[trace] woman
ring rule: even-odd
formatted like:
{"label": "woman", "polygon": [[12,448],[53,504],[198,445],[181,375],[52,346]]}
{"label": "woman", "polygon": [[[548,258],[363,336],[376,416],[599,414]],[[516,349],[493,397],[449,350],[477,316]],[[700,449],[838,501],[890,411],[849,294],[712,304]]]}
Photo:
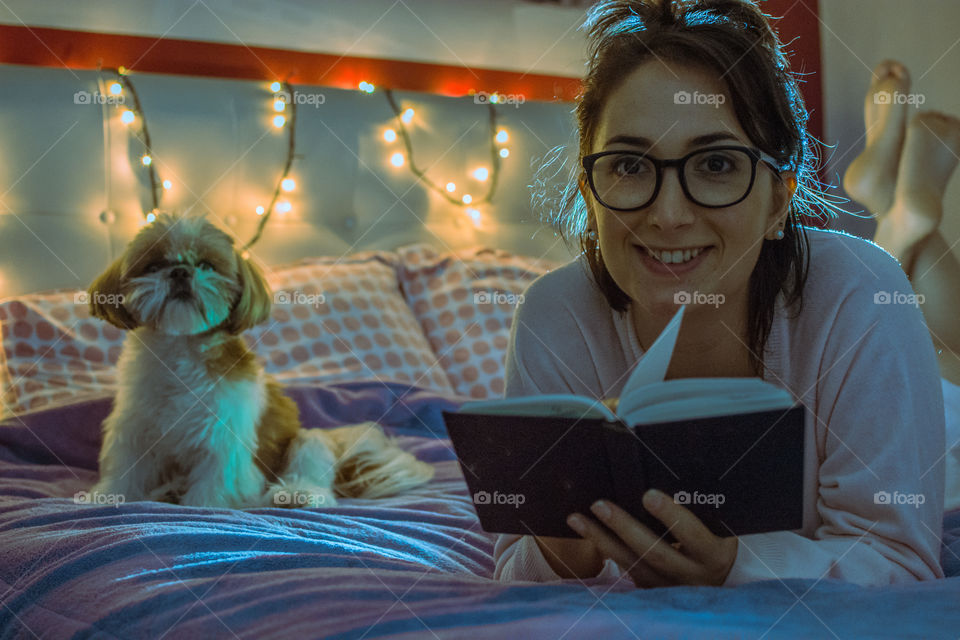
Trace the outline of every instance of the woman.
{"label": "woman", "polygon": [[514,320],[507,360],[507,396],[558,393],[588,394],[600,399],[618,396],[631,369],[683,302],[691,299],[666,377],[762,377],[789,390],[807,409],[813,424],[805,493],[810,497],[802,531],[716,537],[690,511],[651,490],[643,503],[679,540],[672,547],[608,500],[594,505],[591,514],[571,514],[568,522],[582,539],[500,536],[495,549],[498,579],[625,578],[644,588],[680,584],[729,585],[768,578],[836,578],[867,585],[943,577],[939,557],[943,494],[944,416],[935,353],[917,306],[882,303],[887,295],[900,302],[911,286],[894,259],[874,245],[847,235],[802,228],[798,217],[823,201],[814,185],[812,152],[805,133],[806,113],[778,41],[761,12],[747,0],[602,2],[589,15],[590,65],[577,111],[582,169],[576,184],[584,206],[567,208],[557,220],[566,234],[580,238],[583,257],[533,282]]}

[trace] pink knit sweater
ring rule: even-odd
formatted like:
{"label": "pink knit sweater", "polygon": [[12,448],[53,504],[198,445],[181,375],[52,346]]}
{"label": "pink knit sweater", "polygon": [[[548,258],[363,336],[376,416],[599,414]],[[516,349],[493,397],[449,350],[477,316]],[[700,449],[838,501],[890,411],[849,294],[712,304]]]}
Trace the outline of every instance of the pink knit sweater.
{"label": "pink knit sweater", "polygon": [[[920,310],[893,293],[912,293],[911,285],[895,260],[875,244],[842,233],[809,229],[811,262],[800,314],[785,312],[780,299],[767,346],[765,379],[786,388],[809,409],[812,442],[808,442],[804,527],[800,530],[740,536],[737,559],[724,585],[730,586],[761,579],[833,578],[868,586],[944,577],[939,561],[943,506],[944,405],[934,349]],[[566,392],[600,398],[619,397],[628,372],[642,355],[629,315],[613,312],[592,279],[586,263],[579,259],[539,278],[529,286],[515,315],[507,358],[506,397]],[[501,580],[559,581],[531,536],[501,535],[495,547],[496,577]],[[604,581],[618,579],[620,569],[609,559],[597,579]],[[875,293],[890,293],[891,304],[875,304]],[[888,504],[874,496],[882,491],[892,496]]]}

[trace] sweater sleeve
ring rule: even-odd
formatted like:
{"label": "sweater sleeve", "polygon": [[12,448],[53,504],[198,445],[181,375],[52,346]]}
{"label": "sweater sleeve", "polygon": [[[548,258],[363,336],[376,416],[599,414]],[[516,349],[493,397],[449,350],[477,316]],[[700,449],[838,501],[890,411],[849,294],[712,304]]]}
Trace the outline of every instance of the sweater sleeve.
{"label": "sweater sleeve", "polygon": [[939,559],[943,503],[944,410],[940,380],[931,339],[917,306],[904,303],[905,298],[878,305],[873,296],[879,292],[913,292],[903,272],[880,267],[877,280],[853,289],[837,308],[816,373],[815,394],[801,388],[796,395],[812,400],[819,460],[817,509],[821,522],[811,539],[789,531],[741,536],[736,561],[724,585],[735,585],[768,578],[833,578],[863,585],[878,585],[943,577]]}

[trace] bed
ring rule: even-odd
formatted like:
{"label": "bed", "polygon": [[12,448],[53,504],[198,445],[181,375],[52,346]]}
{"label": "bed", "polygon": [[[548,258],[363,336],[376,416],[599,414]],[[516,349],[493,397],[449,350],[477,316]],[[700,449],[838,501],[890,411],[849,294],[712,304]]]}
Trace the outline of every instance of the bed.
{"label": "bed", "polygon": [[[529,282],[570,256],[530,211],[531,160],[551,146],[569,141],[569,104],[533,103],[499,112],[510,133],[512,167],[502,175],[497,198],[478,224],[388,165],[381,135],[393,116],[379,97],[325,88],[325,107],[302,112],[297,130],[306,150],[295,164],[300,191],[289,214],[272,220],[253,253],[266,266],[275,295],[271,320],[244,334],[268,372],[288,386],[307,427],[321,429],[367,420],[378,420],[402,447],[436,468],[430,484],[403,495],[381,500],[344,500],[335,508],[233,510],[190,508],[156,502],[104,503],[87,492],[96,480],[101,422],[110,411],[123,332],[89,317],[83,289],[122,249],[142,223],[143,173],[137,168],[144,148],[111,110],[79,105],[70,96],[105,88],[108,73],[0,66],[0,83],[21,89],[0,100],[0,150],[0,178],[8,186],[0,227],[0,638],[70,637],[579,638],[617,637],[754,638],[957,638],[960,627],[960,510],[945,514],[942,558],[947,580],[866,589],[835,581],[772,581],[731,588],[676,588],[645,591],[586,582],[504,584],[492,580],[494,536],[481,530],[441,421],[441,411],[504,392],[503,363],[514,305]],[[164,203],[177,207],[212,189],[211,202],[237,214],[215,218],[245,240],[254,230],[253,205],[269,195],[286,143],[284,136],[261,134],[271,98],[263,83],[137,74],[137,87],[151,120],[157,164],[176,180]],[[414,140],[425,154],[443,154],[449,140],[459,140],[450,171],[467,172],[490,146],[473,124],[486,121],[487,108],[462,100],[406,93],[397,97],[431,118]],[[263,136],[255,153],[240,153]]]}
{"label": "bed", "polygon": [[[494,535],[481,531],[440,415],[469,399],[502,393],[502,359],[512,308],[508,301],[550,264],[489,248],[450,254],[423,244],[388,252],[365,252],[343,259],[311,258],[272,271],[272,285],[292,302],[275,305],[271,320],[246,336],[269,370],[285,382],[309,428],[324,428],[377,419],[402,447],[436,468],[429,485],[400,496],[376,500],[344,500],[335,508],[229,510],[185,507],[157,502],[99,504],[84,493],[96,480],[101,422],[110,411],[120,333],[87,317],[84,304],[68,304],[81,292],[68,290],[20,296],[0,302],[9,413],[0,426],[0,637],[291,637],[368,638],[381,637],[558,638],[562,637],[809,638],[955,638],[960,622],[960,510],[946,514],[942,559],[947,579],[866,589],[834,580],[769,581],[732,588],[681,587],[645,591],[586,582],[504,584],[492,580]],[[364,318],[377,308],[380,325]],[[322,305],[308,295],[325,291]]]}

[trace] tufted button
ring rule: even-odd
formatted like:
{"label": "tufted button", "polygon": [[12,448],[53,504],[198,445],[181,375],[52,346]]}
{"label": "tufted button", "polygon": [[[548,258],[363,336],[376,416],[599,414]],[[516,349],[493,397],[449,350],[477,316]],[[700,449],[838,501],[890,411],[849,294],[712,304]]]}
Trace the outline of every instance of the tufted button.
{"label": "tufted button", "polygon": [[104,224],[113,224],[116,220],[116,214],[111,210],[105,210],[100,213],[99,217],[100,221]]}

